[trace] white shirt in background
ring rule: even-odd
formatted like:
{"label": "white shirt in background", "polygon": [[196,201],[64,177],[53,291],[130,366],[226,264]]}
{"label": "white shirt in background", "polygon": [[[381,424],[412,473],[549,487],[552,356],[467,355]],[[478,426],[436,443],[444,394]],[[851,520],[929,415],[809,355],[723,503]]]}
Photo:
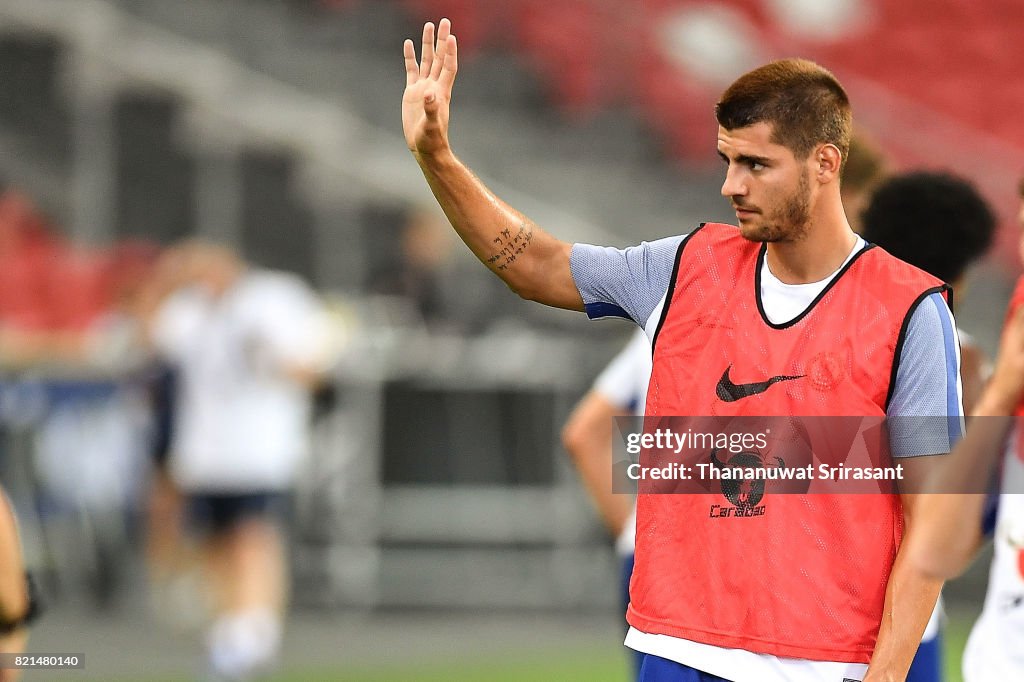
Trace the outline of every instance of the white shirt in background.
{"label": "white shirt in background", "polygon": [[221,298],[215,298],[198,286],[180,290],[167,299],[157,312],[152,334],[155,346],[179,369],[180,377],[172,439],[171,473],[181,488],[190,492],[243,492],[285,489],[291,485],[307,446],[307,432],[311,401],[308,390],[286,374],[286,366],[319,367],[327,335],[322,307],[314,292],[298,277],[283,273],[249,270]]}

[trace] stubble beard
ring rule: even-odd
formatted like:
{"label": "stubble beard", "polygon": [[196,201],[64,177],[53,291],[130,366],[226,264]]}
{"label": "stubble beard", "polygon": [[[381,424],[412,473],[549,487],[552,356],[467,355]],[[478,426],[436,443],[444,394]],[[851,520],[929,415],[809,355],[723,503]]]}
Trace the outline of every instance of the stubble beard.
{"label": "stubble beard", "polygon": [[802,240],[808,232],[810,220],[810,182],[807,172],[801,174],[797,189],[785,199],[781,207],[770,216],[766,216],[764,222],[759,226],[742,235],[749,240],[756,242],[794,242]]}

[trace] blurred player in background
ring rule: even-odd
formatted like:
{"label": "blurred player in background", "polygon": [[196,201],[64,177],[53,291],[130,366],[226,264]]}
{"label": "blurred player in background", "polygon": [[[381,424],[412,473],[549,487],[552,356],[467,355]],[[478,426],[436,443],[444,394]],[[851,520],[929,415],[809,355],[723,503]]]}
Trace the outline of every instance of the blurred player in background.
{"label": "blurred player in background", "polygon": [[878,184],[886,178],[889,172],[888,162],[871,138],[861,131],[857,131],[851,138],[849,156],[843,164],[840,189],[842,202],[852,229],[862,235],[862,214]]}
{"label": "blurred player in background", "polygon": [[[622,605],[624,613],[629,604],[629,585],[634,563],[635,537],[635,503],[632,495],[613,492],[613,418],[617,416],[642,416],[652,367],[650,342],[643,330],[637,330],[626,345],[600,374],[589,391],[576,406],[563,429],[562,438],[564,446],[570,455],[587,491],[610,532],[616,539],[615,548],[620,560]],[[634,671],[638,677],[642,656],[633,651]]]}
{"label": "blurred player in background", "polygon": [[[934,473],[922,502],[923,521],[909,539],[911,557],[925,570],[938,577],[951,578],[965,571],[988,535],[992,538],[994,551],[984,608],[970,635],[962,662],[965,682],[1020,679],[1024,676],[1024,494],[1024,439],[1020,421],[1024,413],[1024,278],[1020,279],[1013,294],[993,376],[974,407],[971,426],[942,469]],[[1020,223],[1024,228],[1024,180],[1020,181]],[[982,490],[995,486],[995,493],[985,494]],[[995,472],[997,485],[990,486]],[[1024,237],[1020,242],[1024,256]]]}
{"label": "blurred player in background", "polygon": [[272,667],[278,654],[287,595],[287,566],[281,519],[306,447],[312,390],[324,372],[326,333],[321,305],[312,290],[296,276],[252,268],[226,247],[191,242],[169,254],[161,265],[160,279],[149,317],[149,335],[154,346],[178,371],[175,422],[172,432],[170,471],[175,483],[186,497],[187,515],[205,534],[201,552],[212,592],[214,614],[207,638],[210,672],[219,679],[247,679]]}
{"label": "blurred player in background", "polygon": [[[993,241],[996,224],[995,217],[985,200],[969,182],[952,174],[936,172],[913,172],[899,175],[882,183],[871,198],[863,214],[862,236],[870,242],[877,244],[893,255],[934,275],[953,286],[954,310],[963,299],[968,268],[988,250]],[[964,412],[969,413],[974,407],[991,368],[981,349],[971,337],[960,329],[961,367]]]}
{"label": "blurred player in background", "polygon": [[449,103],[458,66],[456,41],[444,19],[435,38],[433,23],[425,26],[420,61],[411,40],[404,44],[407,84],[403,100],[403,125],[408,146],[452,225],[473,253],[521,297],[599,317],[622,316],[644,328],[653,345],[653,370],[645,413],[648,418],[675,415],[942,415],[945,429],[923,429],[911,419],[901,422],[908,430],[891,434],[890,446],[903,465],[902,496],[831,496],[827,503],[812,496],[772,495],[772,511],[755,518],[710,519],[705,495],[638,495],[636,563],[630,589],[628,646],[645,654],[640,679],[647,681],[727,680],[744,682],[840,679],[874,681],[905,678],[942,584],[908,563],[899,543],[904,523],[913,526],[915,491],[935,463],[925,455],[946,454],[962,433],[955,328],[941,281],[866,245],[850,228],[840,200],[839,175],[849,144],[851,117],[847,95],[827,70],[804,60],[777,61],[743,75],[727,89],[717,107],[719,153],[727,165],[722,194],[732,202],[740,227],[709,224],[689,234],[621,250],[561,242],[496,197],[453,154],[448,140]]}
{"label": "blurred player in background", "polygon": [[[862,214],[861,236],[901,259],[951,284],[956,301],[962,300],[967,268],[987,251],[992,242],[996,225],[994,215],[985,201],[970,183],[958,177],[945,173],[919,171],[894,176],[878,185]],[[927,626],[924,637],[908,676],[908,682],[933,682],[942,679],[942,608],[940,599]],[[973,410],[991,368],[981,349],[964,331],[958,330],[960,340],[962,399],[965,414]]]}

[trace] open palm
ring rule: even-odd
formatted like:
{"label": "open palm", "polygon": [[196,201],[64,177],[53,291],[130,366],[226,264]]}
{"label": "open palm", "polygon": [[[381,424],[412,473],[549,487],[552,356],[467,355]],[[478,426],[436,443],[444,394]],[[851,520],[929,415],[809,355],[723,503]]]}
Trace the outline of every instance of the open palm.
{"label": "open palm", "polygon": [[402,110],[403,128],[408,148],[417,155],[430,155],[448,147],[448,128],[450,99],[457,70],[457,44],[455,36],[451,34],[451,22],[443,18],[439,23],[435,46],[434,25],[428,22],[424,27],[421,59],[418,64],[412,40],[406,40],[403,45],[407,78]]}

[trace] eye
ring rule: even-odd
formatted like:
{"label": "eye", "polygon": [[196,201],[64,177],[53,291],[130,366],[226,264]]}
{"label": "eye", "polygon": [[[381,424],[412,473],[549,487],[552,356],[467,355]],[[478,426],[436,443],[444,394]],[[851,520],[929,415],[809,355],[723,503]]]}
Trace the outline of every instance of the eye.
{"label": "eye", "polygon": [[750,162],[750,167],[752,171],[761,171],[767,167],[762,163],[757,161]]}

